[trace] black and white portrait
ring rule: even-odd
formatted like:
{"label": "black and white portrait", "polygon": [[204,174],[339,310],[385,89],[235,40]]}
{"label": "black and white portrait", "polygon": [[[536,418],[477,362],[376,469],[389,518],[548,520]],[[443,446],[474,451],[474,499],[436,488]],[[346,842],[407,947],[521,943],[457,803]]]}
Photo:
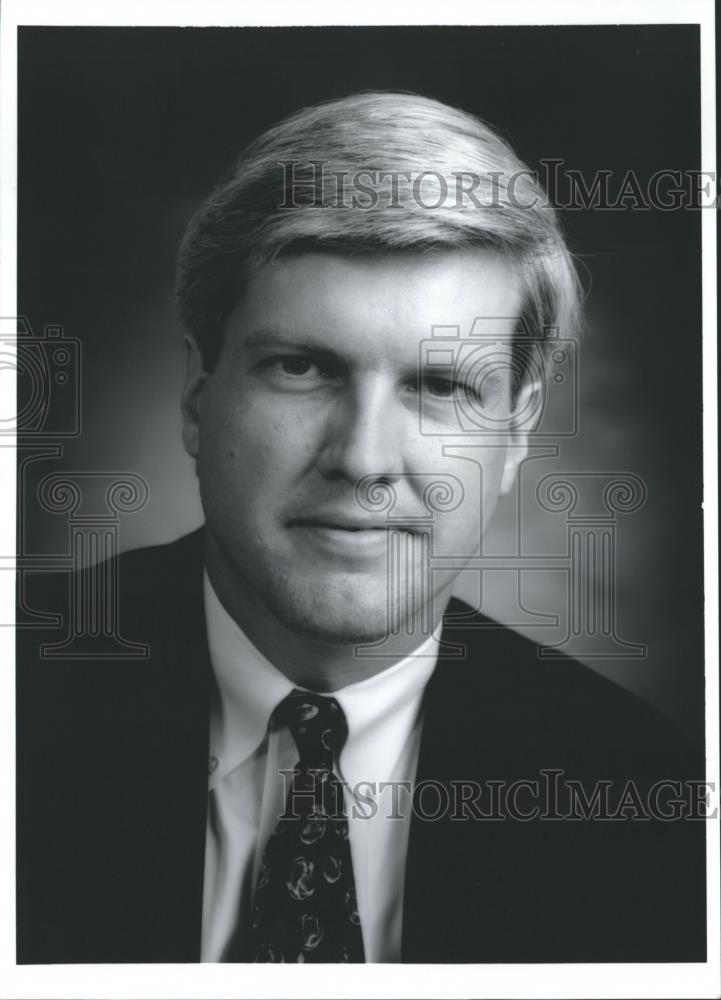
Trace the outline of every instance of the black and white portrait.
{"label": "black and white portrait", "polygon": [[714,759],[707,751],[707,706],[718,664],[709,658],[709,535],[716,517],[705,471],[704,325],[716,303],[702,264],[717,190],[702,119],[702,23],[531,24],[419,23],[256,23],[239,9],[232,23],[18,23],[17,30],[17,298],[0,331],[17,402],[4,421],[16,474],[15,860],[16,973],[42,966],[214,966],[262,977],[275,965],[403,967],[434,966],[466,974],[467,995],[483,995],[482,968],[571,965],[711,968],[707,844],[718,843]]}

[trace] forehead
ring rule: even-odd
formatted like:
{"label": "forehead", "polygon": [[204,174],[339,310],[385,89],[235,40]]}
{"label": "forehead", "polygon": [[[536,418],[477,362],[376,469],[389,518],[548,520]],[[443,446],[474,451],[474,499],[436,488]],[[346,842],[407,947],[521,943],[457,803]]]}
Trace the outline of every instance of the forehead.
{"label": "forehead", "polygon": [[467,336],[478,317],[484,321],[484,332],[510,336],[522,307],[523,284],[519,270],[499,254],[482,250],[464,251],[392,252],[371,257],[315,252],[286,257],[256,270],[226,326],[226,346],[233,354],[279,333],[287,340],[320,345],[357,361],[406,359],[409,353],[416,355],[420,341],[431,336],[433,327],[458,326],[462,337]]}

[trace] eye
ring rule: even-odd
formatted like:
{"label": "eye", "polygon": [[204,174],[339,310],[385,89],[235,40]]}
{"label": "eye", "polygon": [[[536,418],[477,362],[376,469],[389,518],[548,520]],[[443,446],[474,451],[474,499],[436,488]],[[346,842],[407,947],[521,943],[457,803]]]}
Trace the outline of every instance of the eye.
{"label": "eye", "polygon": [[464,386],[451,376],[426,374],[419,379],[414,387],[414,391],[418,392],[435,400],[444,401],[454,401],[466,390]]}
{"label": "eye", "polygon": [[435,375],[427,374],[421,378],[415,389],[428,399],[441,403],[462,403],[467,402],[471,405],[484,407],[486,403],[485,394],[480,392],[480,387],[471,387],[465,381],[460,381],[449,375]]}
{"label": "eye", "polygon": [[281,355],[269,359],[267,365],[274,371],[281,375],[296,378],[310,377],[311,378],[331,376],[330,366],[317,359],[304,355]]}
{"label": "eye", "polygon": [[313,362],[309,359],[301,356],[286,356],[276,359],[275,363],[285,375],[300,376],[307,375],[313,366]]}
{"label": "eye", "polygon": [[449,399],[453,397],[459,385],[451,379],[438,376],[431,376],[424,379],[424,386],[428,393],[437,398],[444,398]]}
{"label": "eye", "polygon": [[305,354],[284,354],[270,357],[264,361],[262,367],[268,372],[271,377],[287,388],[308,389],[323,385],[334,378],[336,374],[330,361],[324,358]]}

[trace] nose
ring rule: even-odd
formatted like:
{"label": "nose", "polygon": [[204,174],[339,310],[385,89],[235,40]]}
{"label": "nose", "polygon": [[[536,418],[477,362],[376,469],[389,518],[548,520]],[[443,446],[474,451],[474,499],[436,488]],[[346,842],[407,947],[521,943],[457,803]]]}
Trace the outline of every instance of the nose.
{"label": "nose", "polygon": [[371,476],[393,482],[402,474],[404,465],[402,415],[393,407],[391,394],[380,382],[348,388],[329,414],[325,436],[318,460],[319,471],[328,479],[344,478],[354,484],[364,477]]}

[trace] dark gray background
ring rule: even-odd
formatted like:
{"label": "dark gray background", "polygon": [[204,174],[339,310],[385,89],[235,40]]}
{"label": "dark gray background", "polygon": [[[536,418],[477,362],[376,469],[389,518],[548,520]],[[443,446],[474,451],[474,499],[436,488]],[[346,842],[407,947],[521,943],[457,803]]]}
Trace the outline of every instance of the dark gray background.
{"label": "dark gray background", "polygon": [[[144,476],[152,489],[147,507],[121,523],[123,548],[172,539],[201,522],[194,472],[179,443],[178,391],[182,374],[181,336],[172,301],[175,250],[188,217],[246,141],[267,125],[305,104],[370,88],[418,91],[474,112],[502,130],[531,167],[544,158],[559,158],[588,177],[603,168],[620,177],[632,168],[643,184],[658,169],[700,169],[699,29],[688,26],[224,29],[21,28],[19,34],[19,302],[36,331],[53,322],[82,342],[83,431],[58,460],[37,464],[23,512],[30,552],[62,552],[67,543],[67,520],[41,511],[31,494],[37,477],[59,470],[134,471]],[[561,213],[571,246],[581,261],[592,327],[582,354],[579,435],[563,443],[560,460],[543,468],[636,473],[648,486],[644,509],[619,521],[618,631],[626,640],[648,643],[648,658],[591,664],[663,708],[698,738],[703,726],[703,670],[700,212],[590,211]],[[524,526],[537,551],[563,551],[563,520],[551,531],[547,517],[526,502]],[[565,600],[561,576],[550,572],[530,584],[532,604],[539,610],[557,610]],[[514,547],[514,498],[501,504],[488,544],[500,553]],[[490,589],[483,609],[507,619],[504,594]],[[545,643],[561,637],[546,631],[536,636]]]}

